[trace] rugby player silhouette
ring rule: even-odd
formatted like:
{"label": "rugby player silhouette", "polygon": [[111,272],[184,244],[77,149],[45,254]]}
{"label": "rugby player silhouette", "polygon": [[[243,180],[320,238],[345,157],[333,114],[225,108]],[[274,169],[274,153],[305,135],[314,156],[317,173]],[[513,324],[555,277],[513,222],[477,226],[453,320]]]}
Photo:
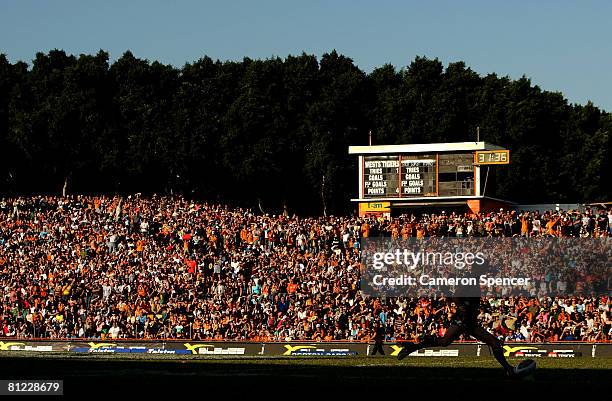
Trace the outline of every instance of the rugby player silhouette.
{"label": "rugby player silhouette", "polygon": [[514,378],[525,375],[535,369],[535,363],[526,368],[517,369],[510,365],[504,356],[503,343],[480,325],[477,318],[479,314],[481,290],[478,284],[480,275],[489,273],[489,266],[486,261],[482,265],[473,264],[471,269],[467,276],[475,278],[476,285],[461,285],[447,300],[456,304],[456,313],[453,317],[453,321],[446,331],[443,337],[427,336],[419,343],[404,343],[397,357],[399,361],[418,350],[431,347],[446,347],[459,338],[460,334],[466,334],[484,343],[490,347],[495,358],[503,368],[507,376]]}

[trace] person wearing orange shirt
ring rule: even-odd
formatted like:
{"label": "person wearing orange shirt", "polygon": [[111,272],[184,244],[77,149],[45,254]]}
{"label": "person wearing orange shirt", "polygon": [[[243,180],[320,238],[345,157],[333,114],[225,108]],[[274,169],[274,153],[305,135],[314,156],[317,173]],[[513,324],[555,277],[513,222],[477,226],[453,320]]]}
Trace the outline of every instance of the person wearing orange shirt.
{"label": "person wearing orange shirt", "polygon": [[528,218],[527,220],[528,214],[526,213],[521,216],[521,236],[528,236],[529,230],[529,225]]}
{"label": "person wearing orange shirt", "polygon": [[405,240],[409,238],[411,235],[412,228],[411,227],[410,223],[404,225],[401,231],[402,238]]}
{"label": "person wearing orange shirt", "polygon": [[293,281],[287,285],[287,292],[290,294],[292,294],[296,292],[299,286]]}
{"label": "person wearing orange shirt", "polygon": [[557,224],[560,221],[561,217],[557,217],[556,219],[552,220],[552,219],[547,222],[546,225],[546,233],[551,236],[556,236],[556,233],[554,228]]}
{"label": "person wearing orange shirt", "polygon": [[425,229],[423,225],[419,224],[417,227],[416,231],[416,235],[417,239],[423,239],[425,236]]}
{"label": "person wearing orange shirt", "polygon": [[391,233],[392,239],[396,240],[397,239],[399,238],[400,234],[400,232],[397,224],[394,224],[392,227]]}
{"label": "person wearing orange shirt", "polygon": [[364,238],[368,238],[370,229],[370,225],[366,222],[364,222],[361,227],[362,237]]}

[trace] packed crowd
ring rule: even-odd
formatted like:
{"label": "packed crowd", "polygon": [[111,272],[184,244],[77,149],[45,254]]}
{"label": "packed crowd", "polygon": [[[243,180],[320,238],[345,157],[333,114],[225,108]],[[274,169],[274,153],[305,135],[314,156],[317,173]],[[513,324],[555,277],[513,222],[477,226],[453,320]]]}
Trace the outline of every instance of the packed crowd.
{"label": "packed crowd", "polygon": [[[390,219],[379,218],[337,217],[304,218],[293,216],[256,214],[249,210],[195,202],[179,197],[94,197],[75,196],[7,199],[0,201],[0,337],[41,338],[164,338],[278,340],[369,340],[376,322],[382,323],[390,340],[417,338],[425,334],[443,334],[456,311],[453,303],[443,298],[371,298],[359,294],[359,255],[363,238],[381,235],[398,238],[438,236],[533,236],[608,237],[612,230],[612,211],[522,213],[511,211],[483,214],[406,215]],[[565,340],[599,341],[612,339],[612,300],[608,297],[540,297],[483,298],[479,319],[492,332],[506,340],[544,341]]]}

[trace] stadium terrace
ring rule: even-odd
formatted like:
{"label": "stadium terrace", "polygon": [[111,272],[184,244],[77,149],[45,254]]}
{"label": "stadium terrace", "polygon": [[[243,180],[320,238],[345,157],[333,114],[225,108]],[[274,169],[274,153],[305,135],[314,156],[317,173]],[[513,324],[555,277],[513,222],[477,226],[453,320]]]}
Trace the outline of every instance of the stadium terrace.
{"label": "stadium terrace", "polygon": [[[258,214],[250,210],[194,201],[175,196],[92,197],[88,196],[50,197],[39,196],[0,200],[0,338],[24,338],[119,339],[123,338],[160,339],[303,340],[370,340],[377,322],[385,328],[386,340],[417,339],[430,334],[441,335],[452,319],[455,307],[444,299],[394,298],[383,300],[360,295],[360,245],[364,238],[379,236],[402,238],[433,236],[572,236],[609,237],[612,210],[586,213],[555,211],[520,213],[511,211],[483,214],[406,215],[390,218],[329,217],[307,218]],[[491,333],[504,340],[533,341],[579,340],[603,341],[612,339],[612,315],[609,297],[526,298],[510,297],[502,298],[483,298],[478,319]]]}

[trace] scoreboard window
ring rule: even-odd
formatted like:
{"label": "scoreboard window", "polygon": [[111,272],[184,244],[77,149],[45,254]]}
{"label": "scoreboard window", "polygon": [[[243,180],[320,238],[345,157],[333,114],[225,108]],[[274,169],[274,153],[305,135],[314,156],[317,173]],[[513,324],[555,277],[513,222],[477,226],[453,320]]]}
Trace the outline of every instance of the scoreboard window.
{"label": "scoreboard window", "polygon": [[436,155],[401,155],[401,197],[422,196],[436,196]]}
{"label": "scoreboard window", "polygon": [[439,154],[439,196],[469,196],[474,195],[475,191],[474,182],[474,168],[473,164],[474,158],[473,153],[458,153],[452,154]]}
{"label": "scoreboard window", "polygon": [[395,155],[391,156],[363,156],[363,198],[394,198],[428,196],[436,196],[436,155]]}
{"label": "scoreboard window", "polygon": [[364,197],[368,198],[391,197],[399,197],[399,166],[400,168],[399,156],[364,156],[363,185],[364,183]]}

